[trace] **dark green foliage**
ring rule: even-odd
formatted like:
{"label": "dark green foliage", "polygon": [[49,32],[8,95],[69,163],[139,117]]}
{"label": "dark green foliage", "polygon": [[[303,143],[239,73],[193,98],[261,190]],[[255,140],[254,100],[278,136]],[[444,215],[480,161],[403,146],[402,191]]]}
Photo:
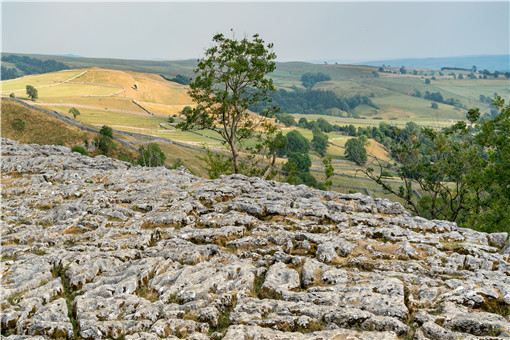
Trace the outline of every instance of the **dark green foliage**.
{"label": "dark green foliage", "polygon": [[289,114],[276,114],[277,119],[287,127],[294,126],[298,125],[297,124],[293,116]]}
{"label": "dark green foliage", "polygon": [[140,146],[139,151],[139,155],[138,164],[149,167],[155,167],[164,165],[166,158],[165,154],[161,150],[158,144],[154,143],[150,143],[145,146]]}
{"label": "dark green foliage", "polygon": [[431,103],[431,108],[434,109],[438,109],[438,104],[434,102]]}
{"label": "dark green foliage", "polygon": [[[351,97],[339,98],[333,91],[313,90],[304,91],[297,89],[290,91],[282,89],[271,95],[272,102],[279,107],[281,112],[289,113],[316,114],[318,113],[328,115],[327,109],[336,108],[346,112],[350,112],[359,105],[364,104],[379,109],[369,97],[356,95]],[[266,102],[262,102],[251,107],[252,111],[263,114],[265,107],[269,104]]]}
{"label": "dark green foliage", "polygon": [[328,136],[319,130],[313,130],[313,138],[311,142],[311,146],[313,150],[317,152],[321,157],[324,157],[326,153],[327,149],[329,145]]}
{"label": "dark green foliage", "polygon": [[[1,60],[5,62],[9,62],[15,64],[16,68],[22,71],[25,75],[46,73],[69,69],[69,68],[66,64],[56,61],[52,59],[43,61],[42,60],[25,56],[7,55],[9,56],[2,56]],[[4,80],[3,73],[3,68],[2,71],[2,80]],[[7,79],[13,79],[11,78],[4,78]]]}
{"label": "dark green foliage", "polygon": [[319,129],[324,132],[330,132],[334,131],[334,126],[328,122],[328,121],[323,118],[318,118],[317,120],[317,124]]}
{"label": "dark green foliage", "polygon": [[300,118],[298,122],[298,126],[301,128],[306,129],[308,128],[308,120],[306,118],[302,117],[303,118]]}
{"label": "dark green foliage", "polygon": [[38,98],[38,92],[36,88],[31,85],[26,85],[26,93],[30,99],[34,101],[34,100]]}
{"label": "dark green foliage", "polygon": [[23,133],[25,129],[26,124],[24,120],[18,117],[13,120],[12,123],[11,122],[13,128],[17,131],[21,133]]}
{"label": "dark green foliage", "polygon": [[117,149],[117,145],[116,144],[111,137],[105,136],[103,135],[102,137],[98,138],[96,138],[96,144],[97,148],[101,151],[101,153],[105,155],[110,156],[112,150],[116,150]]}
{"label": "dark green foliage", "polygon": [[347,141],[345,145],[346,150],[345,155],[347,159],[354,162],[359,165],[364,165],[367,160],[367,152],[364,145],[364,140],[359,137],[357,138],[352,138]]}
{"label": "dark green foliage", "polygon": [[320,73],[306,73],[302,75],[301,80],[302,83],[305,88],[310,89],[318,82],[327,81],[332,79],[329,75],[319,72]]}
{"label": "dark green foliage", "polygon": [[89,154],[87,150],[82,146],[76,145],[78,146],[73,146],[71,149],[72,152],[77,152],[83,155],[88,156],[89,156]]}
{"label": "dark green foliage", "polygon": [[406,68],[403,66],[401,66],[400,70],[399,70],[401,74],[406,74],[407,72]]}
{"label": "dark green foliage", "polygon": [[281,156],[286,155],[290,155],[290,153],[295,152],[306,154],[310,151],[310,142],[297,130],[291,130],[286,136],[286,144],[284,148],[279,149],[277,153]]}
{"label": "dark green foliage", "polygon": [[355,126],[351,124],[351,125],[348,126],[348,130],[347,131],[349,136],[357,136],[357,134]]}
{"label": "dark green foliage", "polygon": [[205,169],[210,179],[215,179],[222,175],[228,175],[234,173],[233,166],[233,162],[232,158],[229,158],[221,154],[213,153],[210,149],[206,149],[205,156],[196,156],[201,160],[205,161],[207,163],[207,167]]}
{"label": "dark green foliage", "polygon": [[468,112],[468,118],[479,132],[475,137],[475,142],[483,148],[486,152],[486,165],[481,172],[476,172],[472,175],[476,178],[474,181],[487,195],[479,195],[480,204],[483,208],[476,211],[478,213],[470,215],[469,222],[474,224],[475,227],[488,232],[507,231],[510,224],[510,109],[510,105],[506,105],[503,99],[499,96],[494,99],[493,104],[500,113],[491,119],[482,119],[478,109],[473,109]]}
{"label": "dark green foliage", "polygon": [[286,162],[282,169],[286,175],[285,181],[289,183],[295,185],[304,184],[311,187],[316,187],[316,188],[320,186],[316,179],[310,172],[311,162],[310,157],[306,154],[294,152],[290,154],[287,164]]}
{"label": "dark green foliage", "polygon": [[[309,172],[310,170],[311,164],[311,160],[307,153],[291,152],[289,156],[287,164],[290,163],[294,165],[297,172]],[[287,170],[286,166],[283,170]]]}
{"label": "dark green foliage", "polygon": [[15,94],[14,93],[10,93],[9,97],[11,98],[15,98]]}
{"label": "dark green foliage", "polygon": [[175,121],[176,120],[172,117],[169,117],[168,120],[169,123],[174,123]]}
{"label": "dark green foliage", "polygon": [[113,129],[110,127],[105,125],[100,129],[99,134],[100,132],[100,137],[96,137],[95,141],[96,147],[100,150],[102,154],[109,156],[110,155],[112,150],[116,150],[117,149],[117,145],[116,144],[113,140]]}
{"label": "dark green foliage", "polygon": [[[205,57],[199,60],[195,72],[197,76],[190,84],[189,95],[198,105],[185,115],[187,119],[176,126],[184,131],[208,129],[218,132],[230,149],[235,173],[239,173],[239,150],[245,141],[253,136],[256,128],[263,120],[254,120],[250,115],[248,109],[262,102],[269,103],[269,96],[274,90],[273,81],[264,76],[275,70],[275,62],[276,56],[271,50],[274,45],[265,43],[258,35],[254,35],[252,40],[245,38],[241,40],[229,39],[220,34],[213,36],[213,46],[206,50]],[[271,116],[278,109],[270,104],[261,109],[266,116]]]}
{"label": "dark green foliage", "polygon": [[[482,116],[478,108],[468,111],[468,118],[473,125],[469,126],[463,121],[437,132],[428,128],[420,128],[415,124],[406,126],[403,130],[396,132],[398,139],[392,149],[392,154],[396,161],[395,166],[399,177],[403,180],[404,184],[397,188],[381,180],[387,167],[379,161],[380,170],[378,175],[368,166],[363,172],[378,183],[386,190],[405,200],[406,206],[416,214],[431,219],[443,219],[457,222],[459,225],[489,232],[507,231],[510,223],[510,190],[508,190],[510,181],[510,107],[498,96],[493,102],[498,111],[497,115],[490,117]],[[421,190],[421,199],[417,198],[413,191],[413,185]]]}
{"label": "dark green foliage", "polygon": [[441,103],[442,103],[444,99],[443,98],[440,92],[431,93],[428,91],[426,91],[426,93],[424,97],[424,99],[426,99]]}
{"label": "dark green foliage", "polygon": [[79,109],[78,111],[77,109],[73,107],[69,109],[69,113],[72,114],[75,119],[76,119],[77,116],[80,115]]}
{"label": "dark green foliage", "polygon": [[334,169],[332,165],[332,161],[331,157],[324,157],[322,160],[324,167],[326,179],[324,184],[327,191],[332,186],[332,182],[331,177],[333,177],[334,173]]}
{"label": "dark green foliage", "polygon": [[16,78],[20,77],[19,73],[18,72],[15,68],[6,68],[6,67],[2,65],[1,68],[1,80],[7,80]]}
{"label": "dark green foliage", "polygon": [[428,77],[426,80],[425,78],[425,83],[428,84],[430,84],[430,80]]}
{"label": "dark green foliage", "polygon": [[175,82],[183,85],[187,85],[191,82],[191,78],[180,74],[177,74],[175,77],[171,78],[169,78],[163,75],[160,76],[169,81]]}
{"label": "dark green foliage", "polygon": [[113,129],[110,127],[106,125],[103,125],[100,131],[99,130],[100,135],[111,138],[113,138]]}

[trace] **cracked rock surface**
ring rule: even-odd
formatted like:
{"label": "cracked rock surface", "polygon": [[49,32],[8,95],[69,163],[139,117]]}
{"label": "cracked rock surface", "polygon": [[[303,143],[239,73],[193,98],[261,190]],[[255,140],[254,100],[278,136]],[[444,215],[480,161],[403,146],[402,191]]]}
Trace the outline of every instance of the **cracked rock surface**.
{"label": "cracked rock surface", "polygon": [[144,168],[104,157],[86,157],[59,146],[24,145],[3,138],[1,163],[2,181],[1,240],[1,337],[12,339],[74,338],[79,339],[117,338],[132,339],[230,339],[489,339],[510,337],[510,259],[507,233],[488,234],[458,227],[455,223],[412,217],[400,204],[356,194],[343,194],[236,175],[207,180],[192,175],[184,169]]}

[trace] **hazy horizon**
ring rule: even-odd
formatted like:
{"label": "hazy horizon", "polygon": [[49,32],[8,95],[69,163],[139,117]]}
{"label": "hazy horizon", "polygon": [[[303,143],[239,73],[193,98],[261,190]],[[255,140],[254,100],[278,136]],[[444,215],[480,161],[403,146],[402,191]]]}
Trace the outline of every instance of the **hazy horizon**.
{"label": "hazy horizon", "polygon": [[509,3],[505,1],[492,2],[373,2],[279,3],[265,2],[257,3],[235,2],[212,3],[176,2],[140,3],[130,2],[103,3],[93,2],[60,2],[56,3],[36,2],[2,2],[2,52],[55,55],[70,54],[93,58],[110,58],[144,60],[187,60],[199,57],[210,44],[212,36],[219,32],[231,37],[233,28],[236,38],[257,33],[267,42],[272,42],[279,61],[337,62],[342,63],[398,59],[450,57],[482,55],[507,55],[509,51]]}

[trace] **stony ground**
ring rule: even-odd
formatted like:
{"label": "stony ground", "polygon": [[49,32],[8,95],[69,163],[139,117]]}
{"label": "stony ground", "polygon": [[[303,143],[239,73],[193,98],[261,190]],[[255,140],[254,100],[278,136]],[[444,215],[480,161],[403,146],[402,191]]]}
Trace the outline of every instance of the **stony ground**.
{"label": "stony ground", "polygon": [[235,175],[212,181],[193,176],[184,169],[143,168],[103,157],[89,158],[57,146],[24,145],[4,139],[2,145],[1,282],[2,336],[12,339],[36,338],[131,339],[181,338],[196,339],[486,339],[510,337],[510,245],[505,245],[507,234],[487,234],[460,228],[452,223],[412,217],[400,204],[359,195],[348,195]]}

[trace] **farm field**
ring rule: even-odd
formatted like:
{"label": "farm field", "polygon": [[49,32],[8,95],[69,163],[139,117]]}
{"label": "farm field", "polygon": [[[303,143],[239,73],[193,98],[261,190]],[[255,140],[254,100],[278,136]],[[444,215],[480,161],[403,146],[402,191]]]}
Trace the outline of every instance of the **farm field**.
{"label": "farm field", "polygon": [[[174,126],[181,120],[180,113],[185,106],[195,105],[187,94],[187,86],[166,80],[161,75],[170,78],[178,74],[191,77],[195,61],[163,62],[148,62],[62,57],[64,62],[79,69],[29,76],[1,82],[2,96],[8,96],[11,92],[18,98],[47,109],[69,116],[68,110],[73,106],[80,111],[77,121],[97,129],[106,124],[117,130],[151,135],[155,138],[165,138],[195,147],[207,146],[214,150],[228,150],[216,139],[221,137],[215,132],[206,130],[199,133],[177,131]],[[480,94],[491,97],[495,92],[506,98],[510,97],[508,79],[454,79],[450,76],[439,76],[437,71],[419,70],[423,75],[405,75],[378,72],[378,77],[373,75],[379,68],[367,66],[341,65],[317,65],[298,62],[277,63],[277,70],[270,75],[276,87],[290,91],[303,88],[300,77],[307,72],[321,72],[330,76],[331,80],[315,84],[313,90],[332,90],[339,98],[357,95],[370,97],[377,108],[361,104],[352,111],[360,118],[348,117],[346,112],[335,109],[324,110],[341,116],[325,115],[320,111],[315,114],[302,114],[292,113],[296,121],[303,117],[310,121],[322,118],[333,124],[361,127],[378,126],[382,122],[403,127],[411,120],[420,125],[438,128],[445,127],[465,118],[466,110],[438,102],[438,109],[432,109],[430,100],[422,98],[426,92],[440,92],[443,97],[456,99],[466,107],[479,106],[484,113],[489,111],[488,103],[480,101]],[[357,177],[334,176],[333,181],[336,186],[377,189],[378,185],[362,177],[355,165],[344,158],[345,144],[352,137],[334,133],[327,133],[330,143],[326,155],[332,158],[335,172]],[[195,157],[202,152],[161,142],[160,147],[168,155],[167,164],[171,165],[179,161],[199,175],[204,176],[203,163]],[[367,147],[369,154],[385,161],[389,160],[388,151],[373,140]],[[34,102],[29,101],[25,93],[26,84],[38,88],[39,98]],[[311,151],[312,169],[323,171],[322,159],[315,153]],[[297,129],[310,141],[313,137],[312,131],[300,128],[286,128],[281,125],[284,134]],[[378,190],[371,192],[376,197],[388,197]],[[169,124],[168,117],[174,117],[175,123]],[[282,165],[287,159],[281,158],[277,162]],[[438,78],[426,83],[433,75]],[[395,68],[388,68],[388,72],[394,72]],[[319,179],[323,175],[313,172]],[[338,187],[334,190],[346,190]],[[415,95],[420,91],[421,97]],[[122,136],[125,140],[131,137]]]}
{"label": "farm field", "polygon": [[82,71],[78,70],[74,70],[70,71],[65,71],[35,75],[27,76],[15,79],[2,81],[0,89],[3,95],[6,91],[15,92],[25,92],[26,85],[32,85],[36,87],[45,86],[53,86],[70,79],[82,73]]}

